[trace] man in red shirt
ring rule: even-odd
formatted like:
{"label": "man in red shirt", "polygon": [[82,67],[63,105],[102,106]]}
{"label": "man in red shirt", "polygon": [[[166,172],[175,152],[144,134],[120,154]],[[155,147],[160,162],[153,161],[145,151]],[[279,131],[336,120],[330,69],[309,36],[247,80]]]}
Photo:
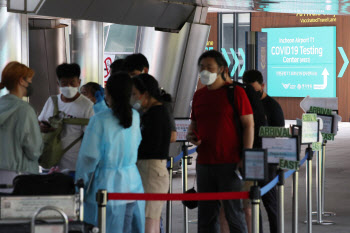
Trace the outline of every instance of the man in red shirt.
{"label": "man in red shirt", "polygon": [[[226,61],[218,51],[211,50],[202,54],[198,60],[201,82],[206,86],[198,90],[194,95],[192,105],[192,119],[187,136],[189,141],[198,146],[197,150],[198,154],[196,170],[197,170],[197,184],[199,192],[222,192],[241,191],[242,183],[236,172],[241,160],[240,154],[242,144],[244,148],[252,148],[254,137],[254,127],[253,112],[245,92],[241,87],[235,86],[235,105],[238,113],[243,135],[239,137],[237,129],[235,114],[234,110],[228,99],[226,85],[232,82],[228,74],[228,69]],[[198,233],[219,233],[218,217],[221,203],[223,204],[226,218],[228,222],[231,233],[246,233],[247,229],[241,200],[226,200],[222,201],[200,201],[198,207]]]}

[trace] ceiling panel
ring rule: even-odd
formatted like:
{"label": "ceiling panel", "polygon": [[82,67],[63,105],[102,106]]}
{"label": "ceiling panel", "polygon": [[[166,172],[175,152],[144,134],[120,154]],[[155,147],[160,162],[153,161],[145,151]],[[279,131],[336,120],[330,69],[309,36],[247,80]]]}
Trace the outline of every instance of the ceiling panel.
{"label": "ceiling panel", "polygon": [[222,11],[222,9],[234,11],[238,10],[240,11],[244,10],[251,11],[263,11],[267,12],[288,13],[311,14],[335,14],[339,15],[346,14],[350,14],[350,0],[336,0],[338,1],[330,0],[266,0],[208,0],[208,4],[211,8],[213,12],[216,7],[217,11]]}

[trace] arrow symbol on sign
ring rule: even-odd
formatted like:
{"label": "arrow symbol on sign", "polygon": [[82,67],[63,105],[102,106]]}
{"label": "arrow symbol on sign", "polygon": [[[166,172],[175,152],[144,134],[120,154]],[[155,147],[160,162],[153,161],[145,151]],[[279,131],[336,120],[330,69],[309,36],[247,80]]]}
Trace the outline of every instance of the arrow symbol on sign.
{"label": "arrow symbol on sign", "polygon": [[239,64],[239,61],[237,56],[236,53],[233,48],[230,48],[230,50],[235,62],[234,66],[231,72],[231,77],[233,76],[237,69]]}
{"label": "arrow symbol on sign", "polygon": [[243,61],[243,65],[239,74],[239,77],[242,77],[245,71],[245,54],[242,48],[239,48],[239,52],[241,56]]}
{"label": "arrow symbol on sign", "polygon": [[231,63],[225,48],[221,48],[221,50],[226,61],[228,66],[229,67]]}
{"label": "arrow symbol on sign", "polygon": [[309,111],[310,107],[313,106],[317,107],[326,108],[334,110],[338,110],[338,99],[337,97],[329,98],[315,98],[308,96],[307,96],[300,102],[300,106],[303,110],[305,112]]}
{"label": "arrow symbol on sign", "polygon": [[[236,54],[236,53],[233,48],[230,48],[230,51],[234,61],[234,65],[231,72],[230,76],[233,77],[239,65],[239,60]],[[242,77],[245,70],[245,54],[242,48],[239,48],[239,52],[241,57],[242,57],[243,63],[242,69],[240,70],[239,77]],[[221,48],[222,53],[227,63],[228,67],[230,66],[231,62],[227,52],[225,48]]]}
{"label": "arrow symbol on sign", "polygon": [[327,86],[327,77],[329,74],[326,68],[325,68],[322,73],[322,74],[324,77],[324,83],[319,85],[314,85],[314,89],[322,90],[326,88]]}
{"label": "arrow symbol on sign", "polygon": [[338,47],[338,49],[344,61],[344,63],[341,70],[338,75],[338,79],[339,78],[343,77],[345,71],[349,63],[349,61],[347,57],[345,52],[342,47]]}

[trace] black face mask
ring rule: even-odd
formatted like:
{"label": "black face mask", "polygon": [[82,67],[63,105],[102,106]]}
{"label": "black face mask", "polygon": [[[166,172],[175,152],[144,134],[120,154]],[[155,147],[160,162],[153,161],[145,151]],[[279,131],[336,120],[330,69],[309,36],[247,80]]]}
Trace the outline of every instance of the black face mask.
{"label": "black face mask", "polygon": [[32,83],[30,83],[26,81],[28,85],[26,88],[27,93],[26,96],[28,97],[32,95],[33,93],[33,88]]}
{"label": "black face mask", "polygon": [[262,90],[258,91],[256,91],[257,95],[259,98],[260,100],[263,94]]}

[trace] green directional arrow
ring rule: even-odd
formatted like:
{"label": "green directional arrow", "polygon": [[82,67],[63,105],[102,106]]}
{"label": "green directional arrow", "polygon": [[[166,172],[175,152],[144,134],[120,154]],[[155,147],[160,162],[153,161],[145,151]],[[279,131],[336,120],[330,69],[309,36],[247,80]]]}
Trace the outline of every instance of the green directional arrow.
{"label": "green directional arrow", "polygon": [[342,47],[338,47],[338,49],[344,61],[344,63],[341,70],[338,75],[338,79],[339,78],[343,77],[345,71],[349,63],[349,61],[347,57],[345,52]]}
{"label": "green directional arrow", "polygon": [[237,69],[239,64],[239,61],[237,56],[236,53],[233,48],[230,48],[231,54],[232,52],[232,56],[234,59],[235,63],[231,73],[231,77],[233,77],[235,72],[236,72]]}
{"label": "green directional arrow", "polygon": [[245,54],[242,48],[239,48],[239,51],[243,61],[243,65],[239,74],[239,77],[242,77],[245,71]]}
{"label": "green directional arrow", "polygon": [[231,63],[225,48],[221,48],[221,50],[226,61],[228,66],[229,67]]}

